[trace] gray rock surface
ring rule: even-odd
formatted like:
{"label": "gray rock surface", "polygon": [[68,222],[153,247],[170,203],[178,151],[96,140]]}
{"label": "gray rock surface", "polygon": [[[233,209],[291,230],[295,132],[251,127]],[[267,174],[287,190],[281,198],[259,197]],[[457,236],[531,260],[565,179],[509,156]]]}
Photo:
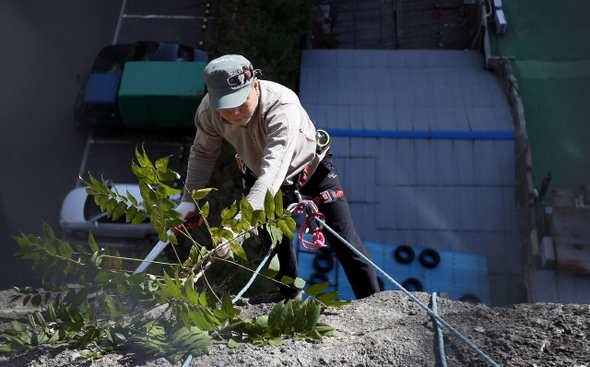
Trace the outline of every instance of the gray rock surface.
{"label": "gray rock surface", "polygon": [[[280,346],[255,347],[249,344],[233,350],[222,344],[212,346],[208,352],[193,359],[189,366],[432,366],[440,366],[440,353],[435,323],[428,313],[401,291],[386,291],[365,299],[352,301],[349,305],[337,308],[329,308],[321,317],[319,321],[335,328],[337,335],[318,341],[286,339]],[[482,304],[474,304],[437,298],[438,314],[462,335],[500,366],[590,366],[590,305],[537,303],[491,308]],[[0,366],[54,367],[61,366],[120,366],[153,367],[182,366],[184,360],[174,365],[165,359],[150,357],[139,351],[122,350],[98,359],[85,359],[71,346],[44,346],[36,351],[14,356],[0,355]],[[443,326],[445,358],[449,366],[487,366],[491,365]],[[22,306],[8,305],[5,296],[0,296],[0,329],[4,330],[13,318],[23,318],[25,310]],[[251,317],[268,313],[272,305],[242,306],[242,316]],[[431,294],[416,292],[415,296],[432,309]]]}

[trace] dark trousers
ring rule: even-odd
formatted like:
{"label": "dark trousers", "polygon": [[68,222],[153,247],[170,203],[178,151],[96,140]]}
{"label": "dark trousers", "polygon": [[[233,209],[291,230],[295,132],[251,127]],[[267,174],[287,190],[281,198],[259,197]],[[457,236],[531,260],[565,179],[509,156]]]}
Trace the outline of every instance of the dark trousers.
{"label": "dark trousers", "polygon": [[[323,233],[343,268],[351,285],[357,299],[364,298],[380,291],[375,269],[328,230],[324,228]],[[346,197],[342,196],[329,203],[324,202],[318,205],[319,212],[325,215],[325,223],[367,258],[371,259],[369,252],[359,237],[353,225],[349,207]],[[339,173],[333,165],[330,151],[320,164],[307,183],[300,190],[301,195],[316,198],[322,192],[328,190],[342,190],[338,177]],[[280,270],[276,278],[280,280],[283,275],[293,278],[298,276],[297,258],[293,241],[284,236],[282,242],[276,247],[275,252],[278,256],[280,264]],[[270,237],[266,233],[262,238],[267,250],[270,245]],[[284,197],[285,208],[292,203],[293,198]],[[288,293],[293,292],[290,288],[282,287],[281,291]]]}

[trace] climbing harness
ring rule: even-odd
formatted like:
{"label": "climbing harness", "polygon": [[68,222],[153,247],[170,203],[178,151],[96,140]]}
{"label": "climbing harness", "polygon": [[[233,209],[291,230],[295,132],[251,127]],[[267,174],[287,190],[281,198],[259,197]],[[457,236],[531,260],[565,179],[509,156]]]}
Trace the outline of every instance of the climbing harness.
{"label": "climbing harness", "polygon": [[[322,229],[320,226],[312,227],[311,220],[316,217],[323,219],[326,217],[321,213],[317,213],[312,213],[308,216],[304,225],[300,226],[298,233],[298,238],[304,248],[309,251],[315,251],[323,247],[328,247],[325,243],[325,237],[321,230]],[[304,234],[306,230],[312,231],[312,241],[309,241],[304,238]]]}
{"label": "climbing harness", "polygon": [[[323,247],[328,247],[325,243],[325,237],[322,232],[320,226],[314,227],[311,222],[316,216],[325,219],[324,215],[318,211],[316,204],[312,201],[306,200],[300,200],[299,202],[289,206],[289,210],[291,210],[296,214],[306,214],[307,218],[304,224],[299,227],[298,234],[298,238],[304,248],[309,251],[315,251]],[[308,241],[303,237],[306,232],[312,232],[312,241]],[[301,197],[297,191],[296,194],[300,199]]]}
{"label": "climbing harness", "polygon": [[305,166],[301,173],[296,181],[295,188],[299,189],[305,185],[318,166],[324,158],[329,148],[331,143],[329,134],[325,130],[319,129],[316,132],[316,148],[315,155],[311,162]]}
{"label": "climbing harness", "polygon": [[325,130],[321,129],[317,129],[316,134],[316,139],[317,145],[316,150],[318,154],[320,154],[324,151],[329,147],[331,142],[329,134]]}
{"label": "climbing harness", "polygon": [[314,203],[316,204],[325,203],[329,203],[334,201],[338,198],[344,196],[344,191],[342,190],[327,190],[322,192],[321,192],[319,196],[314,199]]}

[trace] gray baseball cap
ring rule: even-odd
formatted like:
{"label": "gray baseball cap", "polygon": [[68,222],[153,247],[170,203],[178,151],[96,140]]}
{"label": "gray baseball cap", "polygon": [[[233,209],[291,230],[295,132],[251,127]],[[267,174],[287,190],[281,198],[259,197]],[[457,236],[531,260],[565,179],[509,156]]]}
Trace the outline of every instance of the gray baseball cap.
{"label": "gray baseball cap", "polygon": [[204,70],[203,77],[208,89],[210,105],[212,110],[216,111],[220,109],[234,108],[243,104],[246,100],[255,75],[255,71],[252,66],[249,60],[240,55],[225,55],[211,61]]}

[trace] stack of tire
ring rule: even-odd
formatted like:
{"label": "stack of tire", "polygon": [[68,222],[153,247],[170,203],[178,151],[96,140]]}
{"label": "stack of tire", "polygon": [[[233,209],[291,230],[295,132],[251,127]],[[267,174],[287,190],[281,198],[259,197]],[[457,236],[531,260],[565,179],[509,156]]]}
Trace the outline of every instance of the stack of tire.
{"label": "stack of tire", "polygon": [[313,266],[314,272],[310,276],[308,280],[309,284],[315,284],[329,282],[331,281],[330,276],[327,274],[330,272],[336,267],[336,260],[333,251],[330,247],[324,247],[318,250],[313,260]]}
{"label": "stack of tire", "polygon": [[[419,253],[418,260],[421,265],[428,269],[434,269],[441,263],[441,255],[435,249],[426,248]],[[399,263],[405,265],[412,263],[416,257],[416,253],[412,247],[405,245],[400,245],[394,251],[394,259]],[[423,285],[421,281],[414,277],[408,277],[402,284],[403,288],[409,291],[423,291]],[[458,299],[461,301],[472,303],[480,303],[481,301],[479,297],[471,293],[466,293]]]}
{"label": "stack of tire", "polygon": [[[420,253],[418,258],[421,265],[429,269],[432,269],[438,266],[441,260],[440,254],[433,249],[427,248]],[[395,260],[399,263],[405,265],[412,263],[415,260],[416,254],[412,247],[405,245],[400,245],[395,250],[393,255]],[[410,277],[405,280],[402,284],[403,288],[409,291],[423,291],[423,284],[418,278]]]}

